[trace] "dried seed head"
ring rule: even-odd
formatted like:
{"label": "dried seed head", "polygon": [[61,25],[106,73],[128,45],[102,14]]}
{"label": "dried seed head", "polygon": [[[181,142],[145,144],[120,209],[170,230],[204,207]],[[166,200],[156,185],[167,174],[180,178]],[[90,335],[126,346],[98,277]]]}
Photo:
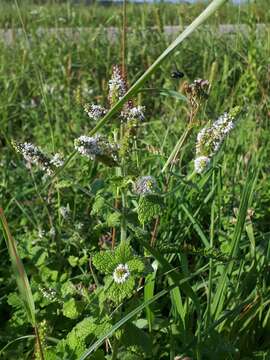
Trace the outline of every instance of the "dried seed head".
{"label": "dried seed head", "polygon": [[185,90],[188,97],[192,106],[197,105],[201,101],[208,98],[208,94],[210,86],[209,80],[197,79],[192,83],[190,84],[186,83],[185,86]]}

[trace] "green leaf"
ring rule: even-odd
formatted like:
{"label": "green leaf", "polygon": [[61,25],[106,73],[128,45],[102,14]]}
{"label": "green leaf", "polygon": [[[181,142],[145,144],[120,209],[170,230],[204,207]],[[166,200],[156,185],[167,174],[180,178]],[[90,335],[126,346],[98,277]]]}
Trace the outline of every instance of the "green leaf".
{"label": "green leaf", "polygon": [[62,355],[66,354],[70,356],[67,358],[71,358],[70,355],[76,355],[76,357],[72,357],[72,359],[76,359],[85,351],[86,345],[86,341],[90,337],[94,338],[94,334],[96,329],[96,325],[93,318],[87,317],[77,324],[68,334],[65,339],[62,340],[57,344],[56,349],[57,355]]}
{"label": "green leaf", "polygon": [[181,205],[182,209],[184,210],[194,228],[201,239],[206,248],[209,248],[210,244],[208,240],[204,234],[199,224],[196,220],[192,215],[188,209],[186,205],[182,204]]}
{"label": "green leaf", "polygon": [[72,255],[68,257],[68,261],[72,267],[74,267],[78,265],[79,258]]}
{"label": "green leaf", "polygon": [[159,196],[149,195],[147,196],[142,196],[140,197],[137,211],[138,213],[138,218],[141,224],[144,224],[151,221],[156,216],[160,215],[162,209],[161,206],[161,199]]}
{"label": "green leaf", "polygon": [[119,225],[120,223],[121,214],[119,212],[116,212],[109,214],[107,218],[107,223],[108,227],[115,227]]}
{"label": "green leaf", "polygon": [[125,263],[132,259],[134,257],[133,252],[130,246],[130,245],[125,242],[126,243],[122,243],[115,249],[115,253],[116,261],[119,263]]}
{"label": "green leaf", "polygon": [[94,203],[92,207],[91,215],[94,215],[99,213],[103,208],[105,204],[105,200],[102,196],[98,195],[97,195],[95,199]]}
{"label": "green leaf", "polygon": [[132,323],[130,321],[125,327],[121,340],[126,347],[133,345],[137,345],[138,346],[147,354],[151,354],[152,350],[152,344],[150,336],[144,331],[140,329]]}
{"label": "green leaf", "polygon": [[[154,270],[153,272],[147,275],[145,279],[144,296],[144,300],[147,301],[151,300],[151,299],[154,295],[155,282],[158,266],[158,261],[154,259],[152,266]],[[149,331],[151,333],[154,320],[154,313],[151,308],[148,305],[146,308],[146,316],[148,324]]]}
{"label": "green leaf", "polygon": [[112,274],[113,271],[117,265],[117,262],[116,257],[113,251],[103,251],[94,255],[92,260],[93,264],[97,269],[103,273],[108,274]]}
{"label": "green leaf", "polygon": [[[249,171],[242,193],[241,198],[237,220],[232,238],[230,250],[230,258],[236,258],[238,254],[241,236],[245,225],[247,212],[249,206],[253,197],[255,184],[257,180],[258,173]],[[228,283],[228,279],[232,272],[233,271],[234,261],[231,261],[223,270],[217,285],[217,289],[215,295],[213,299],[213,303],[211,311],[217,319],[223,309],[223,305],[225,301],[225,294],[226,284]]]}
{"label": "green leaf", "polygon": [[58,189],[67,188],[72,186],[73,184],[71,180],[63,179],[65,180],[61,180],[56,183],[55,187]]}
{"label": "green leaf", "polygon": [[74,301],[76,300],[72,298],[63,304],[63,315],[71,319],[75,319],[79,317],[81,314],[81,310],[82,312],[83,305],[81,302],[77,301]]}
{"label": "green leaf", "polygon": [[139,258],[135,258],[126,262],[128,266],[129,270],[132,274],[132,275],[137,274],[141,274],[145,270],[145,266],[143,262]]}
{"label": "green leaf", "polygon": [[133,295],[133,291],[135,286],[135,282],[134,277],[130,276],[124,283],[120,284],[116,283],[113,281],[111,285],[105,290],[108,297],[110,299],[114,302],[118,304],[119,304],[125,299],[129,298]]}

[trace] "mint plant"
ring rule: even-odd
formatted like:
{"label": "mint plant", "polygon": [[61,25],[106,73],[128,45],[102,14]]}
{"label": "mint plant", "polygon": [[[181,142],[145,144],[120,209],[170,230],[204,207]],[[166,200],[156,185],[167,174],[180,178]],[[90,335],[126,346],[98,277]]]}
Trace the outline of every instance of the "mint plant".
{"label": "mint plant", "polygon": [[[18,243],[18,253],[2,211],[1,217],[6,238],[21,295],[12,291],[6,299],[13,313],[8,325],[11,333],[26,335],[27,358],[46,359],[182,359],[187,356],[199,359],[226,359],[222,349],[231,349],[230,357],[237,355],[238,332],[248,331],[253,315],[246,317],[250,309],[257,313],[262,296],[267,296],[267,288],[259,276],[252,292],[245,291],[254,279],[252,275],[268,268],[267,262],[261,254],[263,247],[256,248],[251,216],[246,217],[252,196],[257,174],[250,173],[237,197],[221,188],[224,180],[221,156],[228,153],[221,151],[236,124],[241,109],[232,102],[221,105],[228,110],[212,122],[209,114],[216,111],[210,106],[213,84],[204,79],[181,82],[176,91],[169,89],[141,88],[146,81],[155,82],[150,77],[180,43],[221,4],[223,0],[215,0],[212,5],[165,50],[152,66],[129,88],[131,76],[123,64],[112,68],[112,76],[106,86],[102,77],[102,90],[107,89],[109,93],[93,95],[93,103],[89,103],[91,92],[81,79],[85,94],[77,98],[80,108],[73,108],[79,115],[80,122],[70,125],[69,138],[65,138],[63,148],[53,141],[53,152],[43,150],[27,140],[13,141],[13,147],[25,160],[30,172],[35,196],[27,189],[21,192],[19,199],[12,197],[6,208],[18,207],[24,216],[15,232]],[[162,115],[151,113],[151,101],[156,93],[167,96]],[[228,214],[233,205],[236,218],[231,219]],[[268,303],[260,308],[260,316],[266,313]],[[71,149],[64,159],[56,150],[64,154],[64,149]],[[229,157],[225,163],[228,167],[234,161]],[[23,169],[19,169],[15,176],[22,176]],[[170,118],[166,106],[171,107]],[[239,285],[242,281],[245,285],[242,290]],[[69,63],[67,74],[72,70]],[[26,271],[19,259],[24,261]],[[23,312],[27,308],[28,318]]]}
{"label": "mint plant", "polygon": [[93,263],[97,270],[106,275],[104,279],[105,284],[104,289],[104,295],[117,304],[120,304],[124,299],[128,299],[133,295],[136,281],[143,274],[145,267],[143,261],[138,256],[134,256],[133,252],[129,244],[123,243],[113,250],[102,251],[93,257]]}

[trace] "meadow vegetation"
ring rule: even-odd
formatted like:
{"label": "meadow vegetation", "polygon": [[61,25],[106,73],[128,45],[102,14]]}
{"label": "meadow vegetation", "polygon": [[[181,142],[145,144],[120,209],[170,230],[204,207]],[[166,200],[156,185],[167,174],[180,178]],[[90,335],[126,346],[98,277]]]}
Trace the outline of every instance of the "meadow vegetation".
{"label": "meadow vegetation", "polygon": [[[0,23],[2,28],[23,28],[24,32],[8,44],[0,39],[0,200],[2,231],[0,238],[0,357],[4,359],[180,359],[270,359],[270,325],[269,160],[270,75],[269,70],[270,41],[268,0],[241,6],[225,5],[206,22],[213,27],[200,27],[177,48],[146,81],[129,103],[120,109],[93,135],[97,123],[169,45],[172,39],[162,31],[164,25],[188,25],[206,5],[132,5],[128,5],[125,53],[120,30],[113,41],[107,36],[106,26],[116,26],[121,30],[122,10],[120,6],[103,7],[96,4],[90,7],[55,4],[38,6],[27,2],[4,2],[0,3]],[[37,33],[35,29],[39,27],[93,27],[92,31],[81,31],[79,37],[56,32]],[[224,23],[246,23],[246,32],[223,34],[216,31],[216,25]],[[227,112],[234,122],[221,135],[212,131],[221,115]],[[194,172],[194,159],[202,156],[209,158],[211,162],[203,163]],[[212,137],[199,144],[198,135],[205,127]],[[182,79],[171,75],[176,69],[185,73]],[[256,23],[266,23],[265,28],[257,31]],[[195,79],[209,80],[204,83]]]}

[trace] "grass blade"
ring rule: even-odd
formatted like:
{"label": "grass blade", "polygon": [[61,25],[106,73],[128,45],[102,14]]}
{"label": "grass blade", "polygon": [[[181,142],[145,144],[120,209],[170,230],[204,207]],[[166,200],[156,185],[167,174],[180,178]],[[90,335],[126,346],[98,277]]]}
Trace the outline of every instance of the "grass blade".
{"label": "grass blade", "polygon": [[13,269],[16,279],[19,291],[23,301],[28,318],[28,319],[34,327],[36,322],[35,315],[35,307],[33,298],[29,282],[22,262],[19,256],[16,244],[14,239],[11,234],[9,227],[2,208],[0,208],[0,215],[4,236],[8,250]]}
{"label": "grass blade", "polygon": [[[147,301],[151,299],[154,295],[155,282],[158,266],[158,262],[155,260],[152,265],[152,266],[155,271],[147,275],[146,279],[145,277],[144,296],[144,300]],[[146,317],[148,322],[149,332],[153,331],[152,330],[152,326],[154,319],[154,314],[150,307],[148,305],[146,308]]]}
{"label": "grass blade", "polygon": [[[232,240],[230,255],[233,258],[238,255],[240,241],[241,237],[245,224],[248,207],[252,199],[254,187],[257,179],[257,172],[250,172],[248,176],[242,193],[237,220]],[[215,315],[215,319],[217,319],[223,308],[223,305],[225,301],[225,291],[226,287],[227,279],[233,271],[234,261],[231,261],[224,270],[220,278],[217,288],[212,307],[212,311]]]}
{"label": "grass blade", "polygon": [[204,234],[199,224],[187,208],[186,205],[182,204],[181,206],[184,211],[191,222],[195,230],[201,239],[205,247],[208,248],[210,247],[210,244],[207,238]]}

